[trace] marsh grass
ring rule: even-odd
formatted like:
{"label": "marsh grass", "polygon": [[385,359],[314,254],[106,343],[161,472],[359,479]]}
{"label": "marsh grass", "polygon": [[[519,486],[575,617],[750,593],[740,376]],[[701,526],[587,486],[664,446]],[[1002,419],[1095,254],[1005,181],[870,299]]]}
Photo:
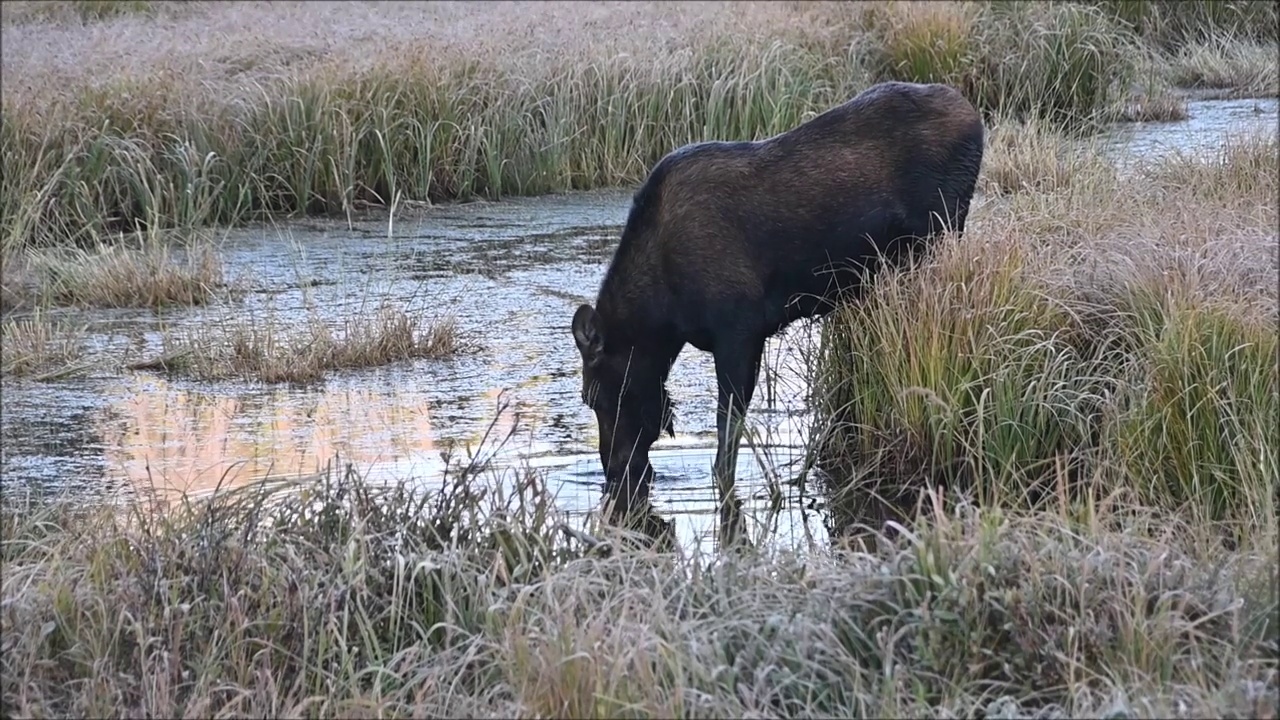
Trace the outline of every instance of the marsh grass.
{"label": "marsh grass", "polygon": [[18,252],[0,252],[0,316],[6,316],[14,312],[32,309],[37,303],[38,291],[26,255]]}
{"label": "marsh grass", "polygon": [[[231,223],[248,216],[349,211],[363,202],[390,206],[397,198],[432,201],[587,188],[638,180],[669,149],[696,139],[767,135],[797,124],[804,114],[831,105],[844,85],[834,84],[836,71],[792,48],[778,46],[756,56],[740,48],[709,52],[689,68],[653,69],[619,60],[556,67],[542,80],[511,77],[480,63],[378,68],[347,76],[292,77],[263,89],[251,105],[237,113],[174,117],[168,109],[122,108],[101,114],[129,118],[127,125],[82,133],[70,148],[65,139],[13,138],[14,145],[31,147],[37,175],[55,190],[40,194],[13,189],[6,197],[38,196],[45,204],[43,229],[65,236],[86,226],[106,231],[122,224],[195,226],[209,222]],[[122,97],[154,98],[156,89],[138,86]],[[790,88],[797,75],[808,76],[807,87]],[[694,84],[677,79],[691,71],[701,76]],[[64,151],[86,161],[63,165]]]}
{"label": "marsh grass", "polygon": [[0,375],[16,377],[23,376],[46,380],[61,378],[80,369],[79,364],[85,353],[85,328],[69,320],[50,318],[47,313],[38,310],[29,316],[4,320],[0,328]]}
{"label": "marsh grass", "polygon": [[204,380],[240,379],[270,383],[314,383],[335,371],[369,368],[417,358],[448,358],[471,350],[475,345],[461,332],[452,316],[429,318],[424,312],[410,311],[393,302],[383,301],[371,312],[357,312],[331,324],[313,313],[300,323],[290,323],[276,310],[225,317],[213,322],[167,334],[164,352],[161,357],[131,364],[133,369],[162,369]]}
{"label": "marsh grass", "polygon": [[981,500],[1023,498],[1034,503],[1062,495],[1130,493],[1143,505],[1190,511],[1205,526],[1222,523],[1229,537],[1274,531],[1280,460],[1274,428],[1280,415],[1277,323],[1277,140],[1264,137],[1231,142],[1214,158],[1176,156],[1121,172],[1111,167],[1072,172],[1068,185],[993,201],[961,242],[947,241],[913,272],[882,274],[866,302],[840,310],[825,329],[824,366],[818,380],[828,422],[823,443],[841,481],[836,489],[854,517],[872,493],[906,503],[929,482],[972,489]]}
{"label": "marsh grass", "polygon": [[867,34],[858,40],[865,48],[862,53],[874,78],[946,83],[962,89],[974,104],[989,114],[1046,120],[1059,125],[1090,125],[1117,117],[1116,110],[1137,76],[1140,53],[1136,38],[1119,31],[1113,18],[1097,8],[1075,3],[900,3],[873,6],[867,10]]}
{"label": "marsh grass", "polygon": [[1063,191],[1075,184],[1079,186],[1111,172],[1111,166],[1096,142],[1073,136],[1042,120],[1030,119],[1021,121],[999,118],[993,121],[987,136],[978,189],[990,195],[1037,192],[1041,193]]}
{"label": "marsh grass", "polygon": [[1120,113],[1120,119],[1126,122],[1168,122],[1184,120],[1189,117],[1186,96],[1167,89],[1151,93],[1140,93],[1126,101]]}
{"label": "marsh grass", "polygon": [[[240,96],[166,64],[151,82],[118,69],[92,90],[67,81],[46,105],[5,97],[1,127],[6,306],[39,304],[39,288],[66,288],[62,299],[138,297],[142,272],[93,275],[121,258],[97,250],[68,252],[42,282],[9,283],[10,257],[43,268],[28,240],[87,237],[113,224],[188,227],[260,213],[343,211],[364,201],[435,200],[636,181],[663,152],[690,139],[758,136],[786,128],[870,82],[877,73],[956,73],[995,120],[982,181],[989,197],[961,241],[949,240],[914,273],[882,274],[866,302],[840,310],[823,325],[820,440],[834,480],[834,523],[867,522],[872,532],[805,558],[774,550],[711,555],[636,551],[592,521],[585,530],[609,544],[567,540],[542,477],[526,472],[504,487],[467,469],[421,495],[423,484],[372,485],[348,470],[287,491],[251,487],[154,509],[141,500],[104,508],[69,500],[0,498],[0,713],[9,716],[813,716],[1278,716],[1277,511],[1277,175],[1275,139],[1235,142],[1215,158],[1177,157],[1119,172],[1058,126],[1126,98],[1110,84],[1136,67],[1108,27],[1130,21],[1138,39],[1184,47],[1197,23],[1233,28],[1217,11],[1146,6],[1125,20],[1068,4],[970,8],[791,3],[778,36],[732,44],[723,25],[695,44],[685,25],[637,41],[650,55],[597,56],[530,20],[531,33],[553,38],[543,56],[511,54],[544,74],[521,74],[485,44],[470,54],[386,43],[399,66],[342,39],[330,64],[311,63],[308,46],[214,58],[261,95]],[[459,351],[457,330],[392,304],[336,323],[243,314],[169,336],[163,366],[199,377],[311,382],[334,370]],[[119,13],[102,34],[128,44],[156,28],[151,14]],[[908,509],[891,535],[858,506],[875,491]],[[976,62],[994,47],[1022,53],[1004,70]],[[782,16],[751,5],[745,30]],[[850,49],[849,27],[887,42]],[[562,23],[583,35],[579,15],[606,24],[591,7]],[[258,21],[289,7],[237,7]],[[481,25],[482,32],[519,45],[526,36]],[[25,342],[60,339],[32,324]]]}
{"label": "marsh grass", "polygon": [[1170,72],[1171,80],[1181,86],[1198,89],[1230,90],[1220,95],[1244,97],[1280,96],[1280,71],[1275,63],[1267,62],[1276,56],[1276,38],[1269,43],[1258,43],[1219,37],[1183,48],[1174,59]]}
{"label": "marsh grass", "polygon": [[[1180,152],[1173,153],[1162,161],[1145,164],[1144,177],[1166,189],[1183,188],[1204,200],[1222,203],[1228,208],[1236,205],[1249,206],[1275,198],[1268,194],[1280,190],[1276,162],[1280,160],[1280,141],[1275,132],[1263,132],[1228,135],[1217,149],[1206,157]],[[1264,209],[1272,213],[1276,212],[1274,205]]]}
{"label": "marsh grass", "polygon": [[228,288],[216,247],[199,239],[178,247],[153,234],[112,242],[102,239],[85,248],[67,246],[8,251],[4,260],[5,307],[15,309],[36,305],[55,305],[85,308],[157,308],[198,305],[207,302],[217,291]]}
{"label": "marsh grass", "polygon": [[1140,373],[1124,391],[1117,420],[1105,429],[1128,478],[1142,495],[1203,508],[1207,520],[1233,519],[1247,528],[1275,529],[1279,486],[1280,454],[1275,428],[1280,427],[1280,379],[1276,378],[1280,346],[1274,323],[1249,323],[1220,310],[1175,302],[1168,308],[1146,314]]}
{"label": "marsh grass", "polygon": [[[756,139],[781,132],[883,78],[953,82],[988,115],[1086,128],[1120,117],[1176,117],[1180,111],[1162,71],[1171,61],[1107,10],[1081,3],[834,3],[695,5],[625,4],[602,7],[540,3],[510,6],[509,14],[483,6],[407,5],[338,20],[330,8],[212,4],[184,13],[132,13],[111,19],[113,35],[98,34],[69,22],[6,24],[5,98],[0,134],[0,215],[7,244],[69,239],[144,226],[189,228],[265,216],[346,212],[362,206],[526,194],[637,183],[663,153],[698,140]],[[1189,81],[1274,83],[1276,60],[1251,51],[1233,54],[1228,73],[1179,74]],[[215,48],[202,40],[135,53],[140,36],[202,34],[216,22],[228,41]],[[370,27],[370,35],[343,34],[322,48],[314,43],[333,24]],[[275,27],[284,39],[266,46],[252,28]],[[1186,66],[1210,70],[1209,55],[1188,51]],[[66,52],[52,55],[38,33],[56,34]],[[1207,34],[1195,42],[1218,43],[1220,37],[1251,38],[1242,31],[1233,35]]]}
{"label": "marsh grass", "polygon": [[[76,21],[87,24],[124,16],[153,13],[157,11],[157,4],[146,0],[76,0],[64,1],[56,0],[52,2],[17,2],[7,3],[3,21],[16,23],[60,21]],[[158,3],[161,7],[167,3]]]}
{"label": "marsh grass", "polygon": [[556,529],[564,523],[537,475],[527,475],[500,495],[474,475],[458,474],[428,494],[409,483],[373,487],[348,469],[288,491],[247,487],[152,514],[144,504],[94,508],[45,500],[35,505],[8,494],[0,511],[0,551],[5,562],[0,695],[6,715],[173,716],[307,715],[324,717],[449,716],[685,717],[796,716],[884,717],[920,714],[1089,717],[1122,712],[1130,716],[1275,716],[1276,703],[1275,549],[1264,544],[1231,554],[1199,544],[1190,528],[1132,511],[1120,516],[1015,515],[933,503],[917,520],[913,534],[879,539],[871,551],[841,549],[805,558],[774,550],[713,557],[686,550],[660,554],[612,543],[588,550]]}
{"label": "marsh grass", "polygon": [[1174,51],[1187,45],[1219,37],[1239,38],[1261,43],[1274,42],[1280,34],[1280,13],[1274,4],[1260,0],[1226,0],[1222,2],[1195,3],[1142,0],[1103,0],[1091,3],[1107,12],[1156,46],[1167,51]]}

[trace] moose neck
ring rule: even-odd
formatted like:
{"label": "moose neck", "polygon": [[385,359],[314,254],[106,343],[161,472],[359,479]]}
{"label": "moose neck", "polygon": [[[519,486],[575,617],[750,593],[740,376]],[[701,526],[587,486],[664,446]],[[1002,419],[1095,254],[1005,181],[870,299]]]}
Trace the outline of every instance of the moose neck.
{"label": "moose neck", "polygon": [[602,322],[606,345],[613,351],[629,353],[633,359],[659,375],[664,385],[671,366],[685,343],[675,335],[670,323],[670,299],[668,291],[654,273],[659,264],[655,255],[655,247],[658,240],[654,231],[646,228],[642,220],[654,203],[642,199],[630,213],[627,224],[603,279],[597,296],[596,309]]}
{"label": "moose neck", "polygon": [[664,326],[652,322],[652,308],[636,307],[643,304],[630,297],[621,297],[609,291],[607,284],[602,290],[597,301],[597,310],[602,322],[606,343],[611,352],[629,354],[633,362],[644,365],[647,370],[657,374],[664,385],[671,368],[683,345],[671,332],[664,332]]}

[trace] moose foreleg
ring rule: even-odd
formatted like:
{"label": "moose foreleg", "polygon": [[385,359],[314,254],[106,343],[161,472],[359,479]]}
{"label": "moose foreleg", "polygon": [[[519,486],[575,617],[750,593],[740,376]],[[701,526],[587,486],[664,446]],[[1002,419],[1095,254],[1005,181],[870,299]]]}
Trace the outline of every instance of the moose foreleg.
{"label": "moose foreleg", "polygon": [[716,349],[715,361],[718,389],[717,422],[717,437],[718,445],[713,470],[722,503],[737,499],[733,497],[739,444],[745,428],[745,416],[753,395],[763,349],[763,341],[733,343]]}

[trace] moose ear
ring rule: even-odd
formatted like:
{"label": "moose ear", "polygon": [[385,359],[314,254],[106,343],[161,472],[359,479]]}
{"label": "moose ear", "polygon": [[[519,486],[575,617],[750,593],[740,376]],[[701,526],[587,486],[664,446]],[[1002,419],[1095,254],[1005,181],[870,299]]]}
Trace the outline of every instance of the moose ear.
{"label": "moose ear", "polygon": [[576,344],[584,360],[587,365],[595,365],[603,357],[604,345],[604,338],[598,313],[589,304],[582,304],[576,311],[572,321],[572,330]]}

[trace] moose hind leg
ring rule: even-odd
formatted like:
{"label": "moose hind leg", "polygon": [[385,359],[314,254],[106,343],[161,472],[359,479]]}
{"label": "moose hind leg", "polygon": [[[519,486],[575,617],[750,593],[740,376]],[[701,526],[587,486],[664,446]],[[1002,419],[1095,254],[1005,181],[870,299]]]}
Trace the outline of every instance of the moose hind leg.
{"label": "moose hind leg", "polygon": [[965,227],[971,204],[971,199],[961,200],[958,210],[955,222],[955,232],[957,237],[963,237],[965,231]]}

